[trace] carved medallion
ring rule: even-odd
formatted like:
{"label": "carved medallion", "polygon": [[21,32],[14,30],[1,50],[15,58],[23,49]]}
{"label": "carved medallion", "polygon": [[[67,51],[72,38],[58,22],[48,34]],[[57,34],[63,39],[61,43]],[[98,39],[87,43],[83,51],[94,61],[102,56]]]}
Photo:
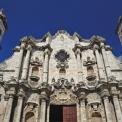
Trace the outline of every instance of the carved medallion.
{"label": "carved medallion", "polygon": [[63,89],[59,89],[61,90],[56,90],[50,97],[50,102],[51,104],[60,105],[69,105],[76,104],[78,101],[76,96],[69,90]]}

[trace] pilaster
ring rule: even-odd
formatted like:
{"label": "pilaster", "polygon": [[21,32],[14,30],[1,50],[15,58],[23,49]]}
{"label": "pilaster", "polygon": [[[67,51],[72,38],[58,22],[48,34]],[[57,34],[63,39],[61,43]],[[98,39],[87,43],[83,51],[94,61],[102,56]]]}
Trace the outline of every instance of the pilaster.
{"label": "pilaster", "polygon": [[108,80],[109,82],[109,77],[111,77],[112,76],[111,71],[110,64],[109,66],[108,58],[106,52],[104,43],[101,43],[101,50],[104,62],[105,67]]}
{"label": "pilaster", "polygon": [[44,58],[43,71],[43,82],[48,82],[48,78],[49,64],[49,59],[51,51],[50,49],[46,48],[44,52]]}
{"label": "pilaster", "polygon": [[19,58],[18,56],[19,60],[19,61],[17,65],[17,73],[16,78],[17,76],[17,83],[19,80],[20,73],[22,66],[23,55],[24,53],[25,43],[22,42],[20,47]]}
{"label": "pilaster", "polygon": [[112,117],[112,115],[109,101],[109,95],[110,97],[109,92],[107,89],[103,89],[101,93],[101,94],[103,101],[105,109],[106,117],[107,122],[113,122]]}
{"label": "pilaster", "polygon": [[15,80],[13,79],[11,80],[5,83],[7,84],[5,84],[6,90],[6,94],[5,98],[8,98],[6,100],[8,101],[7,104],[4,117],[3,122],[10,122],[11,120],[12,111],[14,98],[16,91],[16,89],[15,89],[17,86],[17,84]]}
{"label": "pilaster", "polygon": [[31,51],[32,49],[31,45],[28,45],[27,48],[27,52],[25,57],[24,64],[23,66],[21,79],[24,80],[26,80],[27,79],[28,71],[29,64]]}
{"label": "pilaster", "polygon": [[[87,122],[86,111],[85,98],[83,97],[84,98],[80,98],[80,114],[81,122]],[[84,92],[83,94],[85,94]]]}
{"label": "pilaster", "polygon": [[115,86],[112,86],[111,88],[111,92],[113,100],[115,110],[117,121],[118,122],[122,122],[122,115],[121,108],[118,97],[118,91]]}
{"label": "pilaster", "polygon": [[97,51],[101,48],[99,46],[95,44],[94,46],[94,50],[97,62],[98,69],[99,73],[99,77],[101,82],[106,82],[105,75],[103,71],[104,67],[103,68],[103,64],[101,60],[102,60],[100,56],[99,51]]}
{"label": "pilaster", "polygon": [[18,98],[17,105],[14,115],[14,121],[12,122],[21,122],[22,112],[23,103],[25,95],[25,93],[23,89],[24,88],[20,88],[18,94]]}
{"label": "pilaster", "polygon": [[77,61],[77,65],[78,73],[78,82],[81,82],[83,80],[82,75],[82,62],[81,64],[82,60],[81,52],[80,48],[76,48],[75,52]]}

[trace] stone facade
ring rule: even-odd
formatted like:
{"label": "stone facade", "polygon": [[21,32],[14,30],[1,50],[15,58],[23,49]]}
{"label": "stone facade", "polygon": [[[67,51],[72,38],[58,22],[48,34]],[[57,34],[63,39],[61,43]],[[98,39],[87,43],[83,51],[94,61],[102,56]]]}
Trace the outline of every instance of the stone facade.
{"label": "stone facade", "polygon": [[[72,36],[65,31],[62,30],[57,32],[53,37],[48,33],[41,39],[36,39],[30,36],[22,38],[19,46],[15,47],[13,55],[2,63],[0,65],[0,122],[55,122],[50,120],[51,111],[50,110],[51,105],[63,106],[76,105],[77,110],[76,117],[77,122],[122,122],[122,69],[120,66],[120,61],[113,55],[111,47],[107,45],[105,39],[99,36],[94,36],[87,40],[81,37],[76,33]],[[72,122],[68,120],[64,122]]]}
{"label": "stone facade", "polygon": [[0,11],[0,39],[1,39],[7,29],[7,23],[6,16],[4,14],[2,8]]}

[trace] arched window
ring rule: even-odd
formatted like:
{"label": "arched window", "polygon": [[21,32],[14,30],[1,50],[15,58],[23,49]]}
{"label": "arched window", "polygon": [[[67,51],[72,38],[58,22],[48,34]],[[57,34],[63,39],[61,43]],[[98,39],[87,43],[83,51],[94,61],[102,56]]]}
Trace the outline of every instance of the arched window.
{"label": "arched window", "polygon": [[95,111],[92,115],[92,121],[90,122],[102,122],[102,117],[100,113],[96,112]]}
{"label": "arched window", "polygon": [[32,75],[38,75],[39,71],[39,68],[37,67],[33,67],[32,70]]}
{"label": "arched window", "polygon": [[66,72],[67,71],[63,68],[62,67],[59,71],[59,75],[62,77],[65,76]]}
{"label": "arched window", "polygon": [[87,69],[87,74],[88,76],[94,73],[94,70],[92,66],[88,66]]}
{"label": "arched window", "polygon": [[36,120],[35,116],[33,112],[28,112],[25,116],[25,122],[35,122]]}

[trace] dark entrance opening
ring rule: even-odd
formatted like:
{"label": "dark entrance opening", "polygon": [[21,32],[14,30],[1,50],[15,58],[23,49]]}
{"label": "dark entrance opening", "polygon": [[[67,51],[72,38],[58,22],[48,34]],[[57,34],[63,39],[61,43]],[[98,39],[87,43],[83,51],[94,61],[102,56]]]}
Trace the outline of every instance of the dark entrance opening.
{"label": "dark entrance opening", "polygon": [[61,105],[51,105],[50,108],[50,115],[48,116],[50,116],[49,120],[51,120],[48,122],[77,122],[77,114],[76,105],[65,105],[67,106]]}

